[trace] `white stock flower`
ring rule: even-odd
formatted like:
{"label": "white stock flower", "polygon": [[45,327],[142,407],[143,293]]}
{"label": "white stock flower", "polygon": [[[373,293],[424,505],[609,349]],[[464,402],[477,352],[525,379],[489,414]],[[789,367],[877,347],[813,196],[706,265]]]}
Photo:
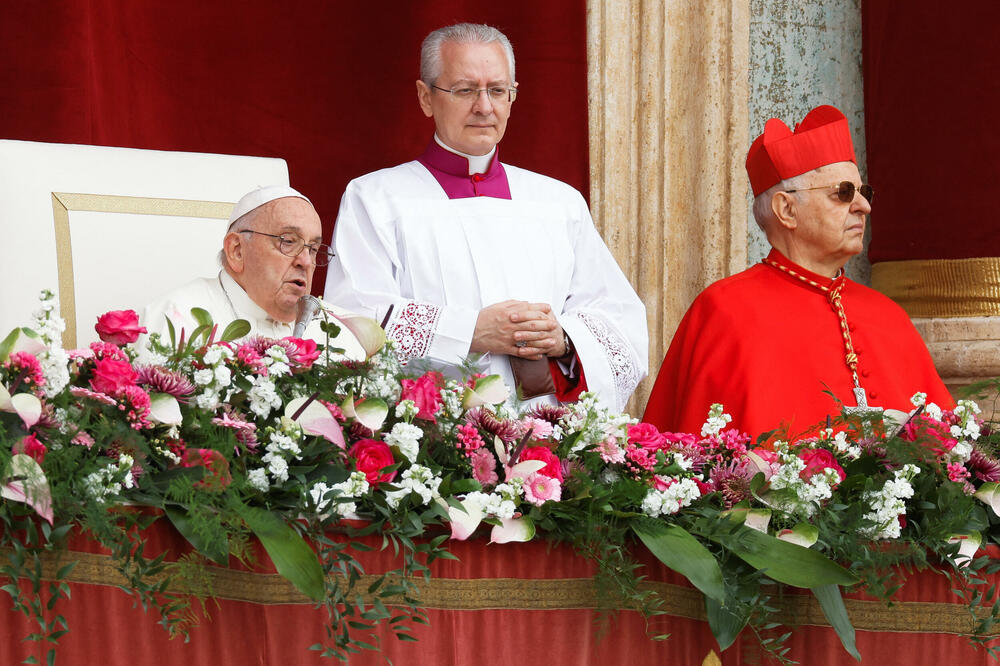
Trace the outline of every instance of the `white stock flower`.
{"label": "white stock flower", "polygon": [[399,422],[394,425],[390,433],[385,436],[384,441],[390,446],[395,446],[399,448],[401,454],[407,458],[411,463],[415,461],[419,450],[419,440],[423,433],[422,429],[409,423]]}
{"label": "white stock flower", "polygon": [[267,474],[265,468],[259,468],[248,471],[247,480],[252,487],[262,492],[266,492],[270,486],[267,478]]}

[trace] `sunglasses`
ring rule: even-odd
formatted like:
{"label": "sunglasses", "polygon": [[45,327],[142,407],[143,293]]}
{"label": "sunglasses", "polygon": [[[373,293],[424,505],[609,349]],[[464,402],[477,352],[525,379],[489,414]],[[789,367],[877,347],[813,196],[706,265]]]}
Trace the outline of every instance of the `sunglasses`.
{"label": "sunglasses", "polygon": [[839,184],[797,189],[785,190],[785,192],[790,193],[813,190],[826,189],[833,187],[837,187],[837,195],[840,201],[846,203],[851,203],[854,199],[856,189],[870,204],[873,199],[873,189],[871,185],[863,184],[857,188],[853,182],[849,181],[843,181]]}

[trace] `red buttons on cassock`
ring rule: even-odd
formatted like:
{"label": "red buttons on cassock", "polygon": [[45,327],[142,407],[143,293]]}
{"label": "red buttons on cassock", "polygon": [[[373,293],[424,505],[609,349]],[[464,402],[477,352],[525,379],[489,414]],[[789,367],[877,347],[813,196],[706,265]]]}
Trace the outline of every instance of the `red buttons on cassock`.
{"label": "red buttons on cassock", "polygon": [[848,327],[849,331],[853,332],[857,329],[856,328],[855,324],[849,322],[848,325]]}
{"label": "red buttons on cassock", "polygon": [[485,179],[485,175],[477,173],[472,175],[472,180],[475,182],[481,182]]}
{"label": "red buttons on cassock", "polygon": [[861,371],[862,376],[866,378],[870,376],[870,371],[866,369]]}
{"label": "red buttons on cassock", "polygon": [[878,392],[874,391],[869,391],[869,397],[874,400],[878,398]]}

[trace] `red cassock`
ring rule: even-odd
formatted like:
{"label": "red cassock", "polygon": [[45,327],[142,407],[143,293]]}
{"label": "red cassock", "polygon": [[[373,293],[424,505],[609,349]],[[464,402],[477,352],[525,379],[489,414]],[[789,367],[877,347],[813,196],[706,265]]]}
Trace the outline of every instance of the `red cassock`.
{"label": "red cassock", "polygon": [[834,279],[811,273],[773,250],[767,258],[819,286],[815,286],[780,269],[763,263],[710,285],[696,299],[678,327],[662,365],[643,418],[663,431],[699,433],[712,403],[721,403],[733,418],[732,425],[754,437],[786,424],[790,435],[799,434],[841,412],[830,392],[846,406],[856,405],[852,376],[845,359],[845,345],[839,319],[822,287],[833,289],[842,280],[841,300],[858,362],[857,373],[869,405],[911,411],[910,397],[918,391],[926,392],[929,400],[946,409],[955,404],[936,371],[925,344],[903,310],[884,295],[841,276]]}

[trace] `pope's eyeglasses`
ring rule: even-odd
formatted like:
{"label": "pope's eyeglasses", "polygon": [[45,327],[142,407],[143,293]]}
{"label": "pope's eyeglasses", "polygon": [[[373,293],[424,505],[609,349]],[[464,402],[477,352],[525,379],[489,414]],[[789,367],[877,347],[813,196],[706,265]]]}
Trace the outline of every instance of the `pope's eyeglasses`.
{"label": "pope's eyeglasses", "polygon": [[449,93],[454,100],[466,102],[472,102],[478,99],[483,92],[486,92],[491,102],[495,104],[510,104],[516,96],[518,89],[514,87],[504,86],[492,86],[484,88],[474,88],[462,86],[448,89],[431,84],[430,87],[439,91]]}
{"label": "pope's eyeglasses", "polygon": [[840,201],[848,204],[854,200],[856,189],[870,204],[873,199],[873,189],[871,185],[865,184],[856,187],[854,183],[850,181],[843,181],[838,184],[820,186],[808,188],[802,188],[787,190],[783,192],[790,193],[823,189],[827,189],[833,187],[837,187],[837,195]]}
{"label": "pope's eyeglasses", "polygon": [[301,252],[303,248],[307,248],[311,259],[316,266],[326,266],[334,255],[331,247],[325,243],[313,244],[308,244],[301,238],[296,235],[288,234],[277,235],[265,233],[245,228],[237,233],[250,233],[277,239],[277,249],[284,255],[290,257],[297,257]]}

